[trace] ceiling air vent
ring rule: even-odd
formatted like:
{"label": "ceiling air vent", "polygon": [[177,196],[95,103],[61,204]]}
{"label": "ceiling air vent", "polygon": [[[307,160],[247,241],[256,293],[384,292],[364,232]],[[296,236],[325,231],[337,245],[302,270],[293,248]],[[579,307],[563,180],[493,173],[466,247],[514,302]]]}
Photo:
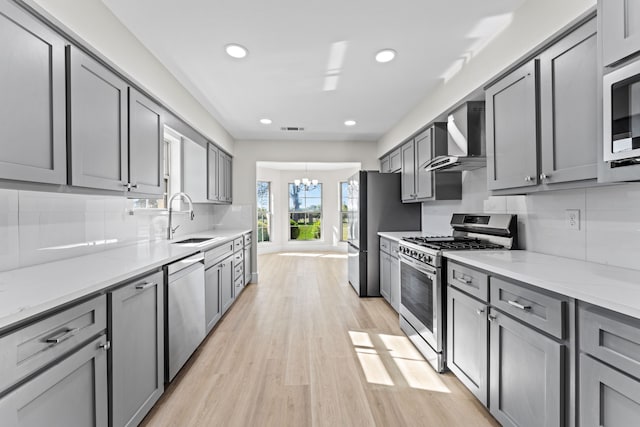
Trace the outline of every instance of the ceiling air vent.
{"label": "ceiling air vent", "polygon": [[305,130],[304,127],[281,127],[281,130],[287,132],[292,132],[303,131]]}

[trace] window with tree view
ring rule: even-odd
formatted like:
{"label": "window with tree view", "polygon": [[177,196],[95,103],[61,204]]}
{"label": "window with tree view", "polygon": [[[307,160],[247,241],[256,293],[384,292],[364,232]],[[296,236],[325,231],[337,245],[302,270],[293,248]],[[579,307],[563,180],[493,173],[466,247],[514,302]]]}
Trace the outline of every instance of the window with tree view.
{"label": "window with tree view", "polygon": [[270,203],[271,198],[270,189],[270,182],[262,181],[257,181],[257,242],[266,242],[271,241],[270,234],[271,236],[271,218]]}
{"label": "window with tree view", "polygon": [[349,186],[348,182],[340,182],[340,212],[341,234],[340,241],[348,241],[348,202],[349,198],[348,196]]}
{"label": "window with tree view", "polygon": [[289,206],[290,240],[321,240],[322,195],[322,184],[312,185],[296,185],[290,182],[289,187]]}

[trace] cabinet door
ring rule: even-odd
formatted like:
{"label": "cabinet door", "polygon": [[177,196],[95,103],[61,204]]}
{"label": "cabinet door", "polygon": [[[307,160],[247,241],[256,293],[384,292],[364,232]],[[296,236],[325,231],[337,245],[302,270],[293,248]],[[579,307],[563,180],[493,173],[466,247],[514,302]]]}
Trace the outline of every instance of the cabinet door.
{"label": "cabinet door", "polygon": [[533,60],[510,74],[486,90],[487,150],[487,167],[488,189],[494,190],[537,185],[537,127],[536,84],[537,60]]}
{"label": "cabinet door", "polygon": [[604,66],[609,65],[621,60],[628,56],[640,51],[640,0],[603,0],[598,2],[599,6],[599,14],[602,24],[603,60]]}
{"label": "cabinet door", "polygon": [[400,171],[402,168],[402,155],[400,147],[389,154],[389,172],[395,172],[393,173]]}
{"label": "cabinet door", "polygon": [[225,181],[226,201],[230,203],[232,202],[232,158],[229,156],[225,156]]}
{"label": "cabinet door", "polygon": [[194,202],[208,202],[207,187],[207,149],[194,141],[184,138],[182,142],[182,177],[183,191],[190,195]]}
{"label": "cabinet door", "polygon": [[112,404],[111,417],[113,426],[137,426],[164,392],[164,301],[163,274],[158,272],[110,293],[111,311],[111,400]]}
{"label": "cabinet door", "polygon": [[107,353],[102,348],[107,344],[106,335],[101,335],[60,362],[0,399],[0,418],[2,425],[26,427],[39,427],[43,426],[54,427],[87,426],[106,427],[108,423]]}
{"label": "cabinet door", "polygon": [[221,289],[220,294],[222,310],[223,315],[233,303],[235,296],[234,272],[232,259],[229,258],[220,264],[221,271],[220,272],[220,283]]}
{"label": "cabinet door", "polygon": [[397,313],[400,308],[400,278],[399,259],[392,255],[390,257],[390,303]]}
{"label": "cabinet door", "polygon": [[244,283],[245,285],[250,283],[251,281],[252,276],[251,271],[251,246],[245,246],[244,249],[244,272],[245,276]]}
{"label": "cabinet door", "polygon": [[217,201],[220,199],[219,188],[219,182],[218,178],[219,174],[219,150],[213,144],[209,144],[207,157],[208,167],[207,175],[208,179],[207,189],[208,193],[208,199],[212,201]]}
{"label": "cabinet door", "polygon": [[207,269],[205,273],[205,307],[206,329],[207,333],[210,332],[221,317],[222,313],[221,306],[221,278],[222,268],[220,263]]}
{"label": "cabinet door", "polygon": [[380,159],[380,172],[383,173],[387,173],[391,172],[390,167],[390,160],[388,155]]}
{"label": "cabinet door", "polygon": [[432,184],[433,172],[426,172],[424,169],[425,164],[432,159],[433,155],[432,145],[432,130],[431,128],[415,138],[416,176],[416,186],[415,191],[417,199],[427,199],[433,197],[433,188]]}
{"label": "cabinet door", "polygon": [[380,251],[380,293],[384,298],[388,302],[391,304],[390,297],[390,257],[387,253]]}
{"label": "cabinet door", "polygon": [[3,134],[0,144],[0,178],[5,179],[60,184],[66,184],[66,126],[65,103],[65,41],[52,31],[11,2],[1,2],[0,7],[0,63],[2,67],[0,83],[2,98],[0,105],[0,128]]}
{"label": "cabinet door", "polygon": [[536,427],[541,426],[549,427],[563,425],[563,386],[564,346],[499,312],[491,309],[490,318],[490,413],[504,426]]}
{"label": "cabinet door", "polygon": [[156,104],[133,88],[129,88],[129,175],[130,191],[143,194],[161,195],[164,191],[164,136],[164,121],[161,107]]}
{"label": "cabinet door", "polygon": [[227,165],[226,160],[226,154],[220,151],[219,150],[218,161],[218,179],[217,177],[219,197],[218,200],[222,202],[226,202],[228,195],[227,196],[226,177],[226,173],[227,175],[226,168]]}
{"label": "cabinet door", "polygon": [[486,319],[487,309],[486,305],[452,287],[447,287],[447,366],[474,395],[486,406],[488,402],[487,398],[488,388],[488,365],[487,361],[488,349],[488,327]]}
{"label": "cabinet door", "polygon": [[637,425],[640,418],[640,380],[626,375],[581,353],[580,358],[580,425],[584,427],[595,427],[599,426],[614,427],[624,427]]}
{"label": "cabinet door", "polygon": [[78,49],[70,46],[67,51],[69,57],[68,66],[70,113],[71,185],[110,190],[123,190],[128,186],[127,96],[127,85],[119,77]]}
{"label": "cabinet door", "polygon": [[401,157],[402,161],[401,174],[401,195],[402,201],[412,201],[416,198],[415,189],[415,160],[414,141],[412,140],[403,145],[401,148]]}
{"label": "cabinet door", "polygon": [[579,28],[540,55],[540,78],[541,182],[547,184],[596,178],[597,173],[598,135],[597,129],[598,117],[597,109],[598,101],[597,90],[598,82],[596,24],[595,19]]}

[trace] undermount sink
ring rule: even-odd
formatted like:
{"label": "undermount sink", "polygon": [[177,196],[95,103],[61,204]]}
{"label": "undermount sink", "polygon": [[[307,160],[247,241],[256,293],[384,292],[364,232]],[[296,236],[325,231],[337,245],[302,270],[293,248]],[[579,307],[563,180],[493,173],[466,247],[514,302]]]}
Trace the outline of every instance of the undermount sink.
{"label": "undermount sink", "polygon": [[215,240],[215,238],[205,237],[207,238],[191,238],[179,241],[173,242],[171,243],[176,244],[196,244],[205,242],[211,240]]}

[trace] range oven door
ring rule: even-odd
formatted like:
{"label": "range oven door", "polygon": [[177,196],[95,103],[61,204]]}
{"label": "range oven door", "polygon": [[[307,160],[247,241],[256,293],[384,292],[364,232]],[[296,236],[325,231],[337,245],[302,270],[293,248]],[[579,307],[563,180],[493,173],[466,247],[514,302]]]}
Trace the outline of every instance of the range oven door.
{"label": "range oven door", "polygon": [[400,313],[432,348],[439,353],[443,351],[443,323],[442,288],[438,269],[418,262],[399,253],[401,282],[401,302]]}

